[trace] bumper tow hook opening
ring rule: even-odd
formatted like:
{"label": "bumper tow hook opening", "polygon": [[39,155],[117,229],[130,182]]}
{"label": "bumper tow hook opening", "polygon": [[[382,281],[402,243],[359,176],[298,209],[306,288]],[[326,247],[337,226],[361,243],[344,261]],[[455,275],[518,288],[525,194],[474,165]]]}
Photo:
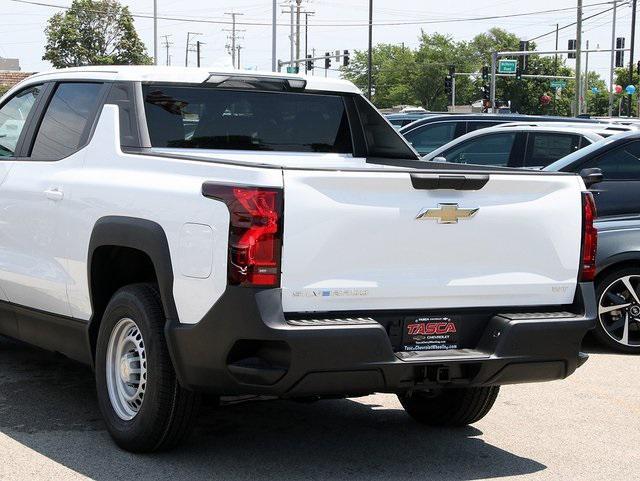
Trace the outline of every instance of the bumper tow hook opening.
{"label": "bumper tow hook opening", "polygon": [[448,383],[451,381],[450,372],[448,367],[440,367],[437,369],[436,376],[436,381],[439,383]]}

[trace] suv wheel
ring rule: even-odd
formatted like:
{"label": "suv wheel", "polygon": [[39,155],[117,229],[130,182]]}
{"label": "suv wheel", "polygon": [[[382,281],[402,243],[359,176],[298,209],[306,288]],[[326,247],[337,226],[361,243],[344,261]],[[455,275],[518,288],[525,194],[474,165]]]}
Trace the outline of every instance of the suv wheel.
{"label": "suv wheel", "polygon": [[450,388],[436,391],[416,391],[404,393],[398,395],[400,402],[408,414],[418,422],[432,426],[446,427],[457,426],[463,426],[477,422],[487,414],[494,404],[499,392],[499,386],[484,387]]}
{"label": "suv wheel", "polygon": [[604,344],[620,352],[631,353],[640,353],[640,268],[630,267],[612,273],[597,281],[596,292],[598,303],[598,321],[594,332],[597,338]]}
{"label": "suv wheel", "polygon": [[178,382],[169,355],[164,335],[165,318],[159,295],[155,287],[149,284],[135,284],[123,288],[116,292],[106,308],[99,331],[96,350],[96,380],[99,405],[109,432],[119,446],[131,452],[150,452],[171,447],[179,443],[188,435],[196,417],[200,401],[198,395],[182,388]]}

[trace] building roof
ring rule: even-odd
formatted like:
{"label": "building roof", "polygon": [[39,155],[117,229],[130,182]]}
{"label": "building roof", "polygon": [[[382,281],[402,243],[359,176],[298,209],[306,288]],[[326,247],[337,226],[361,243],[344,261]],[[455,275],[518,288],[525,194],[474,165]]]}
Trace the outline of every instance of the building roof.
{"label": "building roof", "polygon": [[4,70],[0,70],[0,85],[10,87],[27,78],[33,75],[33,72],[12,71]]}

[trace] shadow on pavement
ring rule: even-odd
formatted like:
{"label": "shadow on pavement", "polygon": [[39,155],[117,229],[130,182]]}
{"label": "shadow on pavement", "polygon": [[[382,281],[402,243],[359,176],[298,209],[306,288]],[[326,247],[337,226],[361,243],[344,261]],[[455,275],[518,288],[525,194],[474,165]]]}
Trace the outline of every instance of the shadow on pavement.
{"label": "shadow on pavement", "polygon": [[[218,479],[231,480],[356,479],[377,480],[476,479],[523,475],[543,470],[547,467],[531,459],[520,457],[484,442],[481,438],[482,432],[472,427],[455,430],[432,430],[412,422],[399,407],[394,398],[383,396],[365,398],[359,402],[352,400],[323,401],[313,404],[302,404],[291,402],[255,402],[205,410],[194,435],[187,444],[172,452],[138,456],[121,451],[111,441],[100,418],[95,397],[92,372],[87,368],[60,357],[0,338],[0,431],[27,447],[76,472],[97,480],[130,479]],[[381,400],[392,407],[384,407],[370,403]]]}

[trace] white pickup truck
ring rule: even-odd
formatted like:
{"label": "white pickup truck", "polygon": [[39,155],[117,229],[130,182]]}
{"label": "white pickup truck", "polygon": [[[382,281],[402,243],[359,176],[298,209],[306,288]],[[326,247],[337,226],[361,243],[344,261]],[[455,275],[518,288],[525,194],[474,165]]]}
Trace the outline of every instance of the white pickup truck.
{"label": "white pickup truck", "polygon": [[593,284],[596,239],[593,203],[578,175],[425,163],[351,83],[320,78],[158,67],[89,67],[36,74],[9,91],[0,101],[0,124],[19,125],[19,132],[0,140],[0,332],[95,366],[98,400],[108,429],[120,447],[141,453],[169,447],[184,439],[195,420],[201,392],[222,396],[257,395],[296,399],[355,396],[378,392],[396,393],[412,418],[432,426],[474,423],[490,410],[501,385],[566,378],[587,359],[579,351],[583,336],[595,323]]}

